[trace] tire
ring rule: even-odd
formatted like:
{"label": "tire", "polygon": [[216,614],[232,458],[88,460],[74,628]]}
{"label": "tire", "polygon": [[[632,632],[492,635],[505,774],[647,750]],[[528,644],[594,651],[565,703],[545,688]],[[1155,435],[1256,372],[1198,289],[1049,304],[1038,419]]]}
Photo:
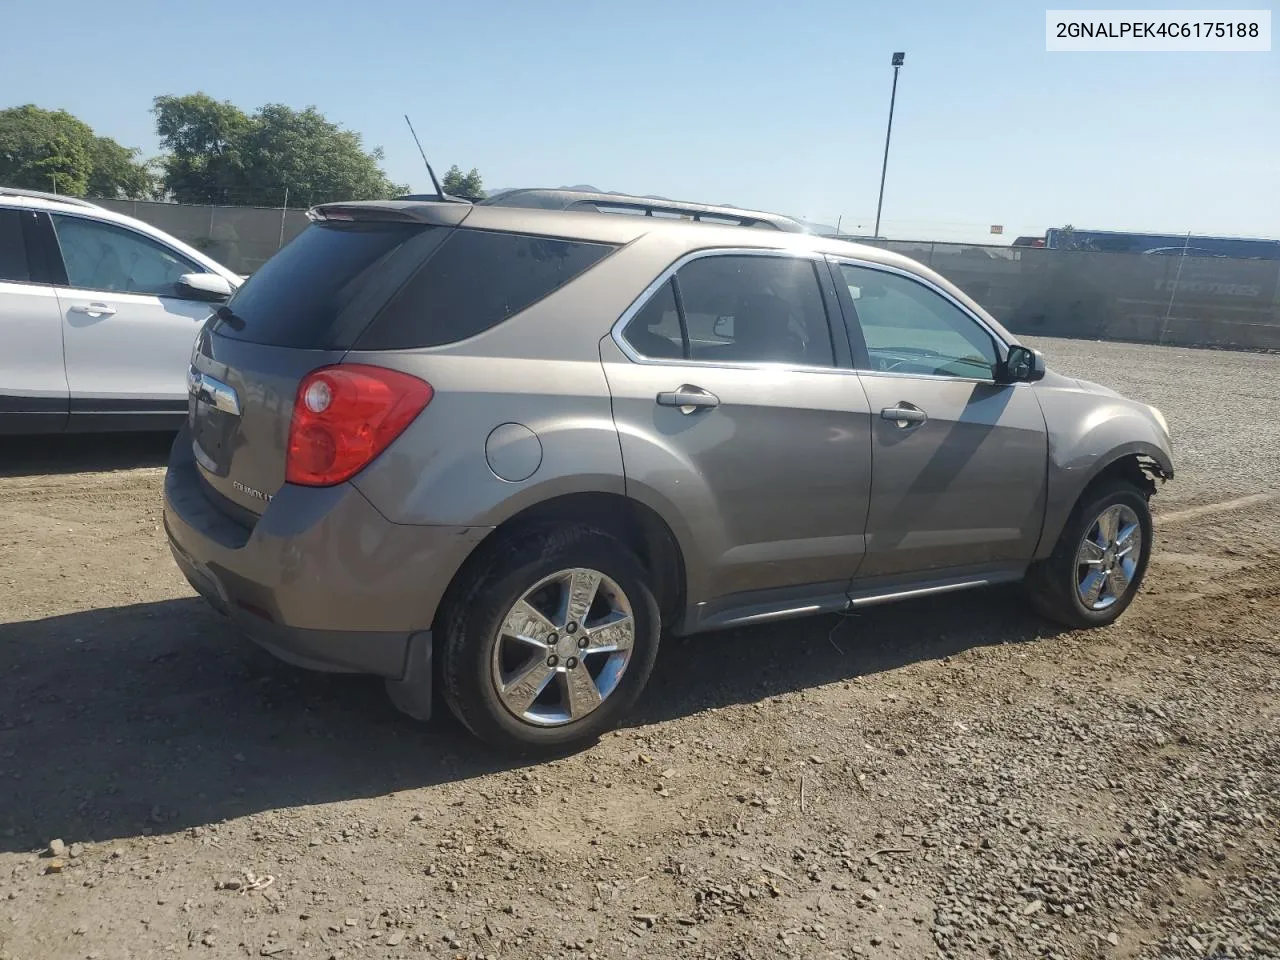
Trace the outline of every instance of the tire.
{"label": "tire", "polygon": [[[1045,617],[1072,628],[1094,628],[1112,623],[1125,611],[1138,591],[1146,571],[1153,543],[1151,515],[1147,495],[1129,482],[1113,481],[1087,491],[1073,510],[1050,557],[1031,565],[1024,585],[1032,606]],[[1133,522],[1142,541],[1127,553],[1115,548],[1110,552],[1086,547],[1084,538],[1089,537],[1096,546],[1104,540],[1099,523],[1106,514],[1119,517],[1119,534]],[[1115,573],[1103,576],[1098,600],[1091,605],[1081,593],[1097,583],[1110,562]],[[1089,565],[1082,565],[1086,551],[1090,556]],[[1121,592],[1120,581],[1128,581]]]}
{"label": "tire", "polygon": [[[477,737],[501,749],[521,753],[553,753],[588,744],[616,724],[631,707],[647,682],[657,655],[661,625],[658,606],[641,563],[624,543],[604,532],[584,525],[572,524],[530,531],[497,545],[466,576],[443,615],[440,647],[442,691],[451,711]],[[594,600],[585,617],[564,616],[564,608],[572,591],[584,596],[595,575]],[[625,650],[627,613],[632,630],[629,652]],[[539,694],[528,696],[549,675]],[[539,646],[552,636],[555,646]],[[523,715],[517,713],[527,700],[528,708]],[[590,691],[600,697],[597,706]]]}

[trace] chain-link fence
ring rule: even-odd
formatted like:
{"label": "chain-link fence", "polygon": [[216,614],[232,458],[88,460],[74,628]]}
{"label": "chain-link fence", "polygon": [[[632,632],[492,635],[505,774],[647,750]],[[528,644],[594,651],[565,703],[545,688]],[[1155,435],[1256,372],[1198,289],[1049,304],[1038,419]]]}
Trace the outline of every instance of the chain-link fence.
{"label": "chain-link fence", "polygon": [[861,241],[898,252],[928,265],[958,285],[1015,333],[1201,346],[1280,349],[1280,261],[1093,252],[932,242]]}
{"label": "chain-link fence", "polygon": [[[953,281],[1016,333],[1203,346],[1280,349],[1280,262],[1273,261],[1072,251],[935,242],[859,241],[902,253],[930,266]],[[97,200],[99,204],[151,224],[188,243],[239,273],[250,274],[308,225],[304,210],[190,205],[142,201]]]}
{"label": "chain-link fence", "polygon": [[117,200],[93,200],[97,204],[148,223],[185,242],[238,273],[249,274],[255,271],[281,247],[304,229],[308,223],[303,209],[191,205],[145,201]]}

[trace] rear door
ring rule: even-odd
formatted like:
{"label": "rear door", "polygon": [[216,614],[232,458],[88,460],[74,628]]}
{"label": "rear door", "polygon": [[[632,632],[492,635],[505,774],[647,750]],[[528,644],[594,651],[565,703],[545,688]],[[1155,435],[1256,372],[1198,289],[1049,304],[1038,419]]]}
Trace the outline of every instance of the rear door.
{"label": "rear door", "polygon": [[0,432],[60,432],[66,423],[68,395],[63,356],[63,344],[59,303],[43,256],[51,236],[47,214],[20,208],[0,208]]}
{"label": "rear door", "polygon": [[176,282],[182,274],[206,271],[156,240],[126,227],[72,214],[53,214],[52,218],[66,271],[66,286],[58,291],[63,323],[66,374],[73,414],[108,415],[119,413],[183,413],[187,394],[185,373],[200,324],[213,312],[209,303],[182,299],[177,295]]}
{"label": "rear door", "polygon": [[780,252],[719,250],[696,253],[669,270],[620,321],[613,339],[602,342],[602,356],[613,399],[629,494],[690,525],[685,536],[691,601],[698,624],[709,625],[755,605],[764,613],[828,596],[838,606],[861,558],[871,474],[868,406],[858,379],[849,371],[847,338],[829,323],[828,312],[835,309],[834,287],[822,260]]}
{"label": "rear door", "polygon": [[873,264],[848,261],[835,264],[857,363],[871,410],[874,470],[867,527],[867,554],[858,577],[924,575],[940,571],[1020,565],[1030,560],[1039,537],[1044,513],[1048,431],[1031,385],[999,383],[996,375],[1005,347],[977,317],[936,287],[908,273]]}

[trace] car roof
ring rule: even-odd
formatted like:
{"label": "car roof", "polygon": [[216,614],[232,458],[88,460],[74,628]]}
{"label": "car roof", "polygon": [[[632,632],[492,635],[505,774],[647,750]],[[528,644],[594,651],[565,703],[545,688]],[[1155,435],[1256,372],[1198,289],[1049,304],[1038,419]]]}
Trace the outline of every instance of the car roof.
{"label": "car roof", "polygon": [[920,262],[890,250],[812,234],[705,223],[672,218],[631,215],[602,215],[598,213],[421,200],[392,200],[321,204],[307,212],[312,220],[337,219],[391,220],[432,225],[507,232],[625,245],[644,238],[660,240],[673,261],[702,250],[731,249],[792,250],[847,258],[883,266],[917,276],[940,288],[984,319],[1007,343],[1017,340],[984,308],[952,282]]}
{"label": "car roof", "polygon": [[27,207],[38,209],[55,209],[69,207],[82,210],[88,208],[97,211],[105,211],[105,208],[84,199],[28,189],[0,186],[0,201],[12,201],[9,205]]}
{"label": "car roof", "polygon": [[493,206],[609,213],[689,220],[747,227],[770,228],[786,232],[807,232],[806,227],[795,219],[777,214],[729,206],[672,200],[663,198],[570,189],[522,188],[505,191],[477,203],[481,206]]}
{"label": "car roof", "polygon": [[916,269],[922,265],[890,251],[809,233],[783,230],[765,230],[751,227],[640,215],[601,215],[595,212],[481,204],[471,205],[429,200],[390,200],[320,204],[308,213],[314,219],[388,219],[442,226],[464,225],[468,228],[533,234],[596,242],[627,244],[643,236],[660,235],[688,253],[699,249],[732,247],[805,250],[872,261],[901,268]]}

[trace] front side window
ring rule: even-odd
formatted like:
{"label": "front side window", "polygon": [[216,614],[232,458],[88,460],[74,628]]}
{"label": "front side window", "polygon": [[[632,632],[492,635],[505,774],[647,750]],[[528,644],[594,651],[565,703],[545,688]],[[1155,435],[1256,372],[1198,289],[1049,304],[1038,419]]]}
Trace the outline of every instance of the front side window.
{"label": "front side window", "polygon": [[183,274],[205,272],[153,240],[131,230],[106,223],[70,216],[54,214],[52,218],[70,286],[84,289],[168,296],[176,295],[176,282]]}
{"label": "front side window", "polygon": [[834,366],[834,353],[828,321],[813,261],[804,258],[742,255],[715,255],[698,258],[679,269],[672,282],[663,286],[629,322],[622,335],[639,354],[653,359],[678,358],[714,363],[739,364],[779,363],[809,366]]}
{"label": "front side window", "polygon": [[994,380],[998,359],[996,344],[990,334],[955,304],[923,284],[902,275],[843,263],[840,268],[844,282],[848,288],[867,349],[872,371]]}

